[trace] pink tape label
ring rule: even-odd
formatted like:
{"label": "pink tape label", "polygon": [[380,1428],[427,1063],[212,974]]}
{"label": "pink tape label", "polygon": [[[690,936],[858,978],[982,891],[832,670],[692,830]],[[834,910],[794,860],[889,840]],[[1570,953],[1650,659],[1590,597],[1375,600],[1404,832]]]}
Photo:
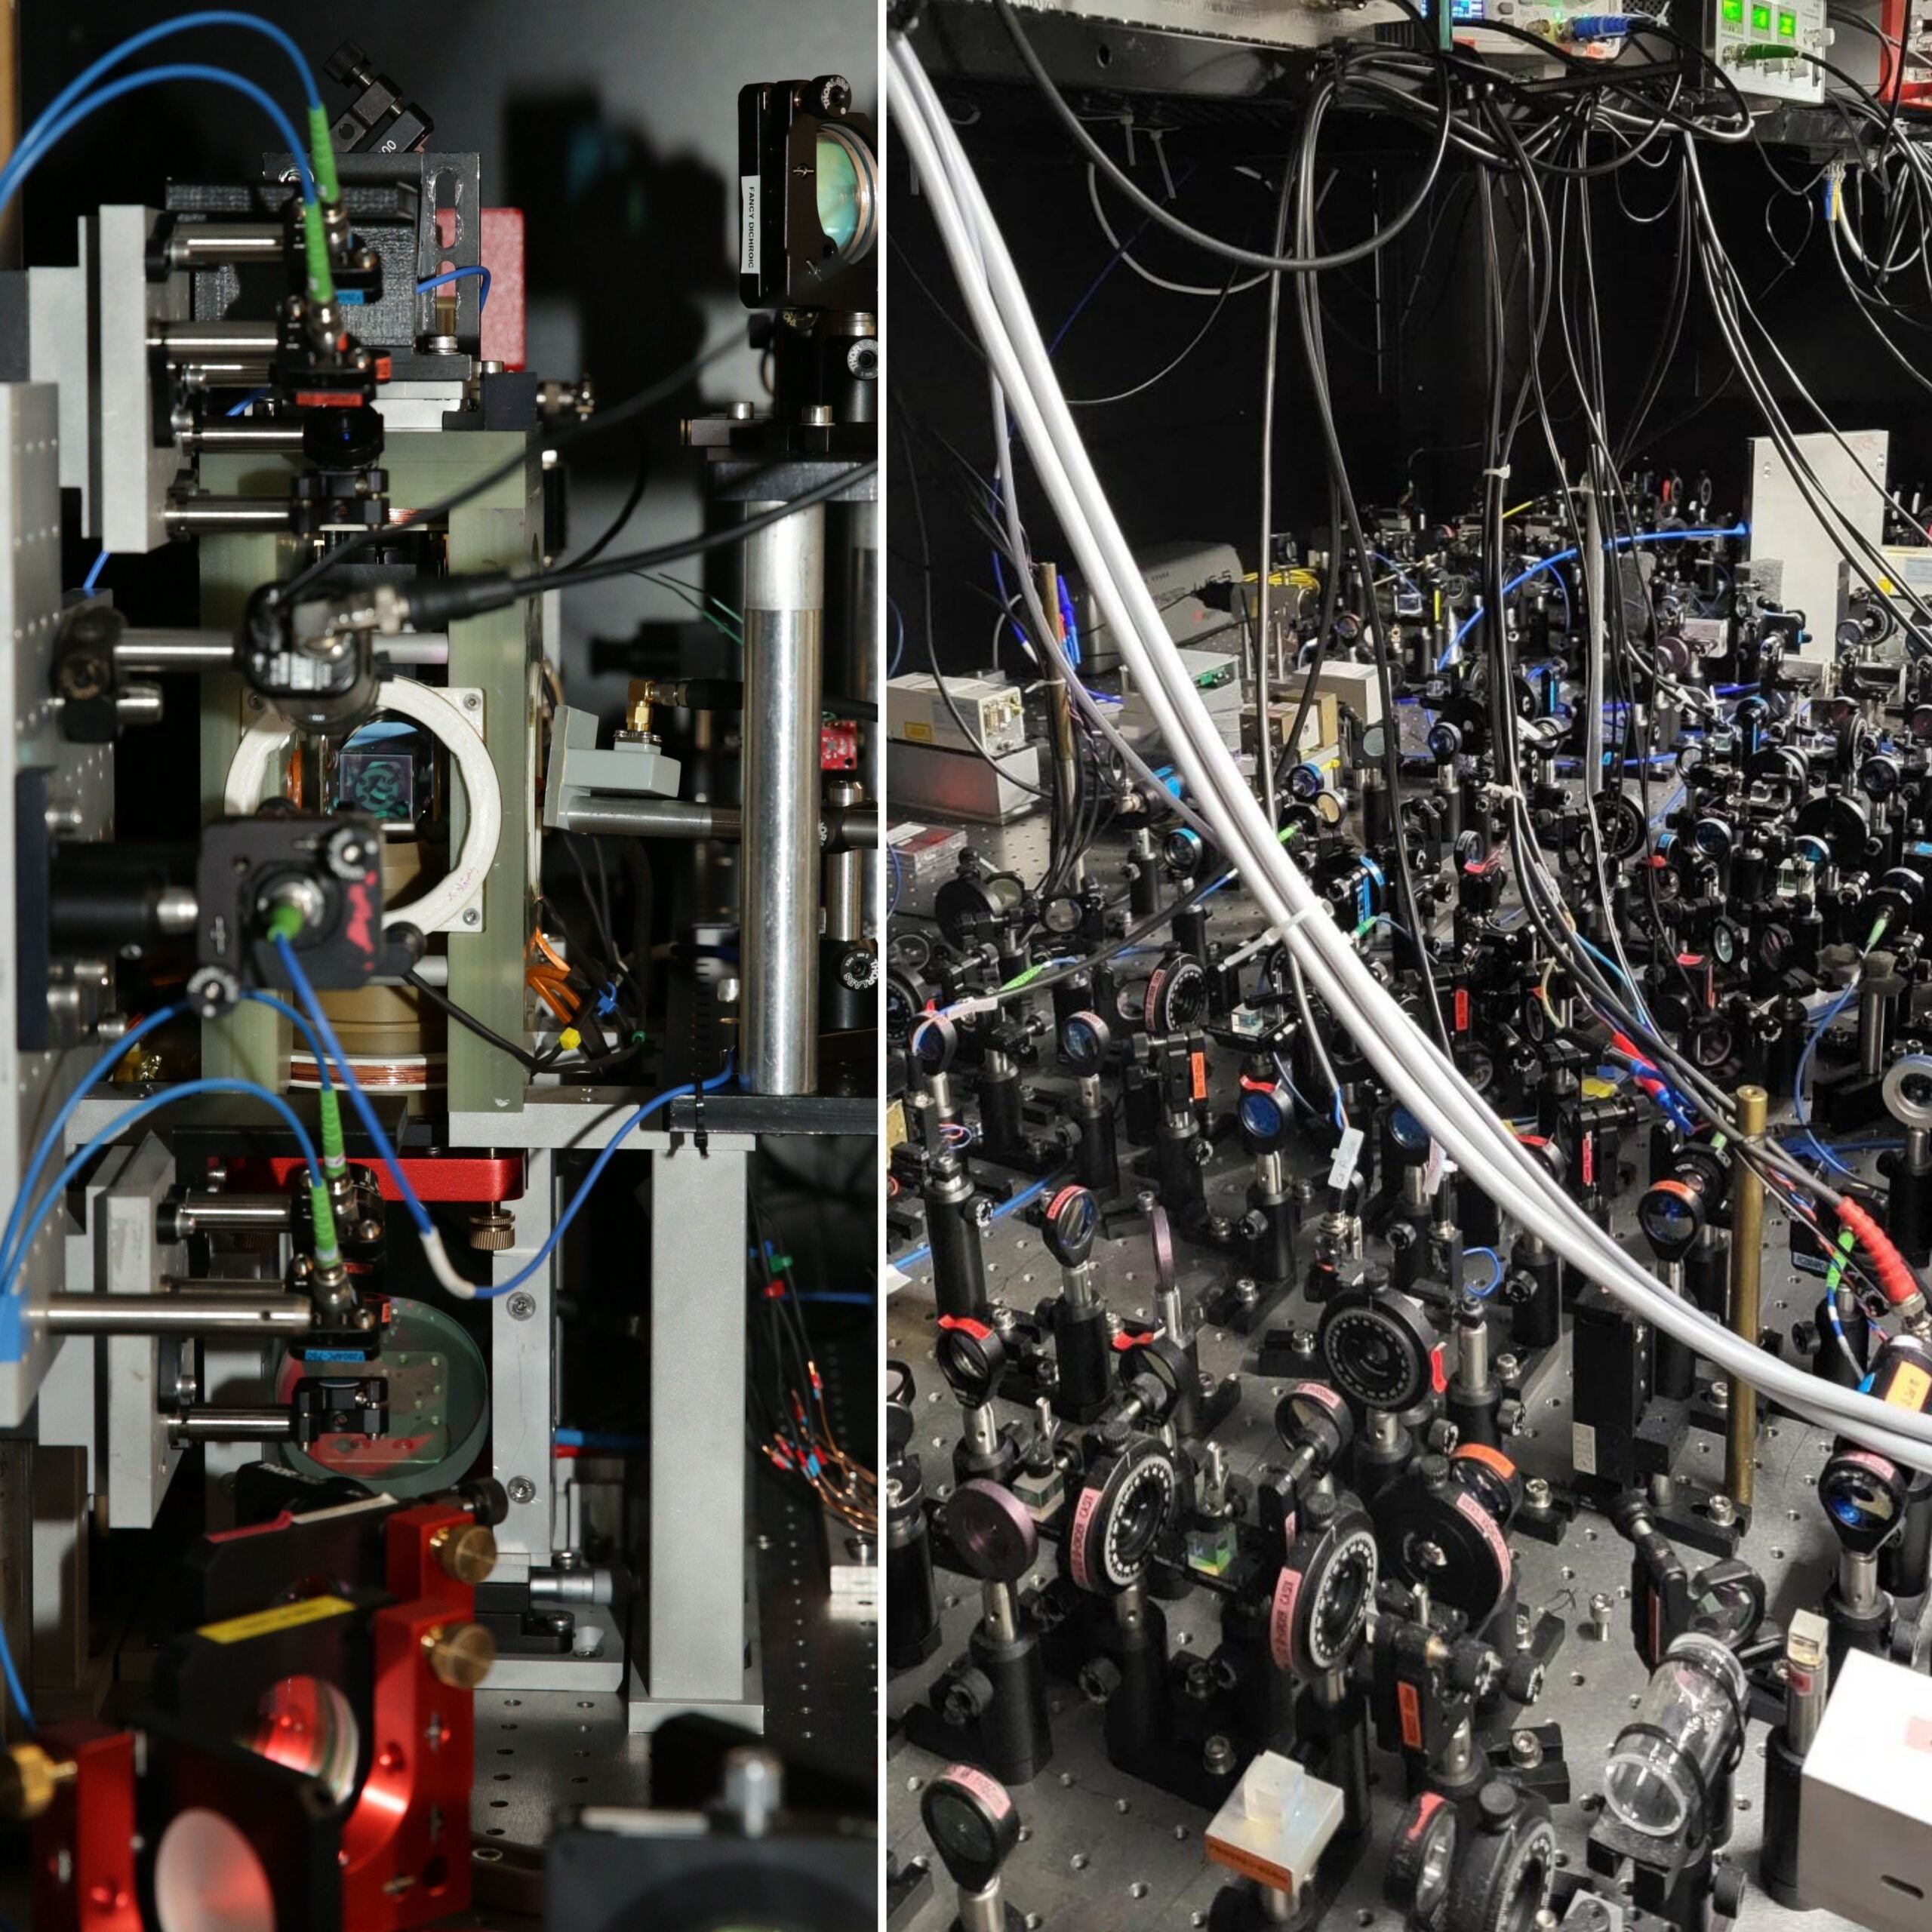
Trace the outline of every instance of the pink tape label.
{"label": "pink tape label", "polygon": [[1003,1817],[1014,1810],[1013,1801],[1004,1787],[985,1773],[971,1766],[953,1764],[944,1775],[979,1798],[996,1817]]}
{"label": "pink tape label", "polygon": [[1503,1588],[1507,1589],[1514,1573],[1509,1546],[1489,1515],[1472,1495],[1464,1491],[1456,1497],[1456,1508],[1475,1527],[1487,1543],[1498,1565]]}
{"label": "pink tape label", "polygon": [[1294,1658],[1293,1628],[1295,1607],[1304,1580],[1300,1571],[1285,1567],[1279,1575],[1274,1596],[1269,1626],[1270,1654],[1277,1668],[1285,1671],[1293,1668]]}
{"label": "pink tape label", "polygon": [[1089,1486],[1081,1491],[1069,1545],[1069,1558],[1074,1580],[1078,1586],[1085,1589],[1092,1587],[1085,1560],[1086,1531],[1097,1504],[1098,1491]]}

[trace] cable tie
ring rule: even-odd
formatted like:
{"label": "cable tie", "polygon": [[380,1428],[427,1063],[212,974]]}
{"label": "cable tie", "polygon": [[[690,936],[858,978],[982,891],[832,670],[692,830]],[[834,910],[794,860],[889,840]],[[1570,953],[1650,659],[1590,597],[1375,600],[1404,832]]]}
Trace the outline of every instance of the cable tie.
{"label": "cable tie", "polygon": [[1500,466],[1486,466],[1481,473],[1486,477],[1494,478],[1507,482],[1511,475],[1511,466],[1506,463]]}
{"label": "cable tie", "polygon": [[1327,914],[1329,909],[1325,903],[1318,900],[1312,902],[1283,921],[1278,930],[1277,937],[1284,940],[1309,918]]}

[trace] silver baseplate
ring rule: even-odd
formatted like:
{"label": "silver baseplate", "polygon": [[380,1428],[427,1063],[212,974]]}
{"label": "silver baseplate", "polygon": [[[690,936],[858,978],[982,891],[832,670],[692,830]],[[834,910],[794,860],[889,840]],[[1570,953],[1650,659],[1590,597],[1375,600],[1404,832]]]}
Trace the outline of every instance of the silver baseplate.
{"label": "silver baseplate", "polygon": [[[1203,1859],[1204,1813],[1114,1770],[1102,1745],[1101,1713],[1071,1686],[1050,1679],[1054,1757],[1039,1780],[1013,1792],[1023,1822],[1022,1841],[1005,1870],[1005,1897],[1029,1924],[1060,1932],[1145,1932],[1202,1926],[1226,1875]],[[1525,1720],[1561,1724],[1574,1798],[1555,1813],[1563,1861],[1580,1870],[1604,1760],[1648,1678],[1628,1635],[1630,1547],[1602,1518],[1583,1513],[1555,1548],[1521,1535],[1513,1539],[1522,1604],[1553,1611],[1570,1626],[1542,1698]],[[1837,1547],[1814,1494],[1830,1438],[1812,1427],[1773,1414],[1761,1424],[1754,1518],[1737,1553],[1766,1577],[1773,1618],[1818,1604],[1835,1568]],[[968,1640],[979,1598],[969,1580],[940,1573],[944,1641],[928,1663],[889,1681],[885,1841],[902,1862],[932,1858],[918,1810],[920,1790],[945,1762],[896,1737],[894,1723]],[[913,1365],[921,1426],[917,1441],[931,1483],[943,1481],[958,1432],[956,1409],[934,1362],[930,1274],[923,1269],[888,1307],[888,1351]],[[1852,1932],[1850,1921],[1826,1912],[1787,1912],[1757,1888],[1764,1728],[1754,1724],[1737,1779],[1730,1857],[1752,1879],[1737,1925],[1743,1932]],[[1372,1751],[1377,1780],[1372,1832],[1321,1924],[1401,1931],[1402,1915],[1383,1902],[1380,1883],[1403,1799],[1398,1761]],[[1203,1371],[1242,1374],[1242,1401],[1215,1432],[1238,1472],[1280,1453],[1271,1423],[1278,1385],[1253,1375],[1254,1346],[1229,1330],[1201,1331]],[[1035,1230],[1014,1219],[995,1223],[985,1242],[989,1284],[995,1299],[1025,1310],[1059,1289],[1059,1272]],[[1509,1446],[1527,1475],[1569,1475],[1567,1340],[1545,1364],[1523,1432]],[[1096,1282],[1110,1310],[1152,1319],[1153,1264],[1145,1237],[1096,1248]],[[1818,1286],[1791,1268],[1784,1217],[1767,1211],[1764,1325],[1784,1330],[1811,1316]],[[974,830],[974,844],[999,863],[1035,877],[1047,857],[1044,820]],[[1211,1598],[1201,1592],[1164,1607],[1176,1645],[1211,1647],[1217,1638]],[[1189,1306],[1232,1271],[1223,1257],[1183,1243],[1180,1281]],[[1219,1155],[1208,1172],[1211,1206],[1236,1217],[1250,1174],[1238,1152]],[[953,1917],[952,1890],[937,1866],[933,1891],[897,1932],[944,1932]],[[1721,1483],[1723,1441],[1693,1429],[1677,1467],[1685,1477]],[[1232,889],[1214,900],[1213,937],[1237,942],[1260,928],[1251,907]],[[1580,1637],[1593,1595],[1616,1600],[1609,1641]],[[1306,1304],[1292,1297],[1266,1325],[1311,1325]],[[1629,1202],[1614,1221],[1618,1237],[1636,1254]],[[1054,1546],[1029,1583],[1053,1574]]]}

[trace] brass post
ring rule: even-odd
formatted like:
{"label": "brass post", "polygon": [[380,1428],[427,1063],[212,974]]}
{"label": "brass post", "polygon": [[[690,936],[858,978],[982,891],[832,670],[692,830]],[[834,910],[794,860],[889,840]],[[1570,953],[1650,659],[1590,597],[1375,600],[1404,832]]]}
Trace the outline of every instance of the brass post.
{"label": "brass post", "polygon": [[[1760,1178],[1740,1159],[1734,1163],[1729,1278],[1730,1325],[1734,1334],[1754,1351],[1760,1344],[1764,1191]],[[1748,1510],[1754,1497],[1754,1459],[1757,1417],[1757,1390],[1734,1375],[1729,1380],[1727,1419],[1726,1488],[1737,1508]],[[1767,1095],[1764,1088],[1748,1084],[1738,1089],[1737,1103],[1740,1139],[1749,1140],[1761,1134],[1767,1124]]]}

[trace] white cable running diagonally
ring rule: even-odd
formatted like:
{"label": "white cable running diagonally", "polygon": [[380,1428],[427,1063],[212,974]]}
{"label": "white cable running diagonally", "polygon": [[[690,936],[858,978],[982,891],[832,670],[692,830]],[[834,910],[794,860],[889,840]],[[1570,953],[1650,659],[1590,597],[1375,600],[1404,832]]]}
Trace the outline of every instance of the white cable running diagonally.
{"label": "white cable running diagonally", "polygon": [[964,155],[914,53],[897,35],[891,50],[897,96],[895,121],[909,146],[974,322],[1081,568],[1171,747],[1229,854],[1271,923],[1279,924],[1318,992],[1404,1103],[1425,1121],[1458,1165],[1513,1219],[1542,1234],[1563,1256],[1641,1317],[1825,1428],[1837,1429],[1908,1466],[1932,1467],[1932,1423],[1829,1384],[1751,1346],[1660,1287],[1564,1194],[1556,1180],[1523,1149],[1375,978],[1330,918],[1309,915],[1318,903],[1300,872],[1268,836],[1263,816],[1180,666],[1073,426],[1011,261]]}

